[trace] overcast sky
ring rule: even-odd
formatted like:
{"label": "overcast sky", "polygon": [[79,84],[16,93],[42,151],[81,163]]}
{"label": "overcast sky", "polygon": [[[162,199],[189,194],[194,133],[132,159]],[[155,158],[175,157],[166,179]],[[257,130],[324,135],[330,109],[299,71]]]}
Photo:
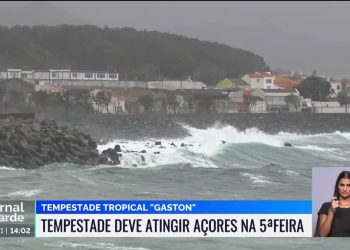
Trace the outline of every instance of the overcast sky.
{"label": "overcast sky", "polygon": [[332,75],[336,77],[350,77],[350,33],[348,27],[350,23],[350,2],[337,2],[333,1],[325,2],[278,2],[274,1],[227,2],[130,2],[63,2],[49,1],[47,2],[0,2],[0,24],[9,26],[16,25],[29,25],[44,24],[48,25],[65,24],[92,24],[100,26],[119,27],[132,27],[139,29],[155,30],[186,35],[195,38],[223,43],[231,46],[245,49],[262,56],[271,67],[304,72],[310,74],[314,69],[321,75]]}

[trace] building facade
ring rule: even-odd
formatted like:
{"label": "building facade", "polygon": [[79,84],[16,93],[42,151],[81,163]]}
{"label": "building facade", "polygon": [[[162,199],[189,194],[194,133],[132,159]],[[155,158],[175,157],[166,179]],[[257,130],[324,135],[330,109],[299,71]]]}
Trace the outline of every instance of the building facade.
{"label": "building facade", "polygon": [[72,81],[76,80],[93,81],[119,81],[119,74],[114,72],[92,71],[75,70],[65,69],[59,69],[39,70],[36,71],[34,70],[27,71],[29,70],[13,69],[8,69],[0,71],[0,79],[6,79],[19,78],[25,80],[40,81],[40,80],[49,82],[50,83],[60,83],[60,81],[68,80]]}
{"label": "building facade", "polygon": [[252,73],[248,73],[241,78],[251,86],[251,88],[268,89],[278,89],[279,87],[274,84],[274,82],[275,76],[270,72],[256,72]]}

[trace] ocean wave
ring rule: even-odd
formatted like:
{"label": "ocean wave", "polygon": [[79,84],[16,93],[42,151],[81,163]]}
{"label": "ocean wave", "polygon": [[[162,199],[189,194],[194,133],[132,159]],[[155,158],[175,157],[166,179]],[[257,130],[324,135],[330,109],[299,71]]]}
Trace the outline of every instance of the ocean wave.
{"label": "ocean wave", "polygon": [[241,174],[240,172],[240,176],[247,177],[254,183],[266,183],[271,184],[272,182],[267,179],[269,178],[259,175],[254,175],[246,172],[242,172]]}
{"label": "ocean wave", "polygon": [[[216,156],[224,152],[231,155],[232,150],[237,150],[237,148],[232,148],[233,145],[244,144],[251,144],[247,149],[246,154],[254,154],[255,151],[254,146],[258,144],[261,151],[261,145],[266,145],[272,147],[283,148],[283,154],[289,154],[294,148],[304,150],[328,152],[331,153],[323,155],[329,159],[337,159],[343,161],[348,159],[343,157],[344,152],[342,150],[344,145],[350,144],[350,133],[342,133],[338,131],[331,133],[307,135],[293,133],[281,132],[277,134],[268,134],[254,127],[241,131],[232,126],[216,123],[212,127],[205,129],[200,129],[194,128],[188,125],[181,124],[191,134],[183,138],[173,139],[152,139],[132,141],[121,141],[115,140],[103,145],[97,145],[100,152],[108,148],[112,148],[118,143],[121,147],[122,151],[121,164],[117,167],[134,168],[151,168],[173,164],[185,164],[189,163],[192,167],[207,168],[221,168],[220,160]],[[233,157],[225,160],[234,162],[234,152]],[[286,147],[284,143],[290,143],[292,147]],[[156,145],[156,141],[161,142],[161,145]],[[336,156],[329,155],[336,152]],[[338,144],[342,147],[337,148]]]}
{"label": "ocean wave", "polygon": [[42,192],[42,191],[38,189],[35,189],[31,190],[21,190],[13,192],[7,193],[9,194],[4,194],[0,195],[0,197],[24,197],[26,198],[34,196]]}
{"label": "ocean wave", "polygon": [[92,181],[87,178],[86,178],[79,176],[72,175],[72,177],[82,183],[83,183],[91,185],[96,186],[96,183]]}
{"label": "ocean wave", "polygon": [[303,146],[293,146],[296,148],[310,150],[318,151],[335,152],[341,153],[342,151],[340,149],[336,148],[325,148],[313,145],[307,145]]}
{"label": "ocean wave", "polygon": [[4,166],[0,166],[0,170],[7,170],[11,171],[18,170],[25,170],[23,169],[18,169]]}

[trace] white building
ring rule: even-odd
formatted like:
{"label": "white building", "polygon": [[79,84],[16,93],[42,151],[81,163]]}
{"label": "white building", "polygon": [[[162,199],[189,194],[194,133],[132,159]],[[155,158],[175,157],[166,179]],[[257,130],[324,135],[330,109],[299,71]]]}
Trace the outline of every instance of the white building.
{"label": "white building", "polygon": [[265,94],[261,89],[254,89],[251,93],[250,91],[250,95],[254,96],[256,99],[256,101],[250,104],[249,107],[249,111],[252,113],[265,113],[267,108],[266,109]]}
{"label": "white building", "polygon": [[342,90],[342,83],[339,81],[331,77],[327,77],[327,81],[331,84],[331,93],[330,97],[337,97],[338,95]]}
{"label": "white building", "polygon": [[[262,89],[265,95],[266,109],[266,111],[271,112],[288,112],[290,111],[297,112],[301,111],[301,104],[302,98],[299,93],[297,89],[291,90],[293,91],[288,90],[278,89]],[[295,105],[286,101],[286,97],[291,95],[296,96],[296,100]]]}
{"label": "white building", "polygon": [[72,81],[76,80],[93,81],[119,81],[119,74],[114,72],[92,71],[75,70],[65,69],[57,69],[41,70],[33,71],[35,70],[26,71],[19,69],[9,69],[0,72],[0,79],[21,78],[27,80],[44,80],[50,83],[58,83],[67,80]]}
{"label": "white building", "polygon": [[192,81],[191,78],[186,79],[188,80],[180,81],[149,81],[147,87],[151,89],[165,89],[169,90],[184,89],[206,89],[206,84],[205,84],[202,82],[196,81]]}
{"label": "white building", "polygon": [[318,113],[347,113],[350,111],[350,107],[346,107],[346,105],[341,106],[339,102],[335,101],[324,102],[312,101],[312,106],[313,112]]}
{"label": "white building", "polygon": [[279,87],[274,84],[274,82],[275,76],[270,72],[256,72],[252,73],[248,73],[241,78],[251,86],[251,88],[270,89],[279,89]]}

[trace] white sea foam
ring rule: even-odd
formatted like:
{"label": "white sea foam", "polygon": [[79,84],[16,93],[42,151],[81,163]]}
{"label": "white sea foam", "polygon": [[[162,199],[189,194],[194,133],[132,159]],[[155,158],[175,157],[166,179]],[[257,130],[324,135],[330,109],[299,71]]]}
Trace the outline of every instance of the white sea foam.
{"label": "white sea foam", "polygon": [[290,170],[286,170],[286,174],[292,176],[298,176],[299,174],[300,173]]}
{"label": "white sea foam", "polygon": [[[214,126],[206,129],[199,129],[186,125],[182,124],[183,127],[189,131],[190,135],[184,138],[174,139],[152,139],[124,142],[113,141],[103,145],[99,145],[98,149],[100,152],[108,148],[113,148],[116,144],[120,145],[123,151],[129,150],[136,152],[123,153],[121,159],[121,167],[129,167],[136,166],[139,168],[144,168],[172,164],[191,163],[193,167],[198,167],[213,168],[218,167],[209,159],[226,147],[232,144],[257,143],[275,147],[283,147],[286,142],[291,143],[293,147],[305,150],[323,151],[333,153],[338,153],[342,150],[333,147],[329,147],[321,144],[333,140],[332,143],[337,145],[337,136],[340,135],[350,140],[350,133],[341,133],[337,131],[333,133],[309,135],[281,132],[277,134],[268,134],[256,128],[249,128],[244,131],[240,131],[234,127],[216,123]],[[161,141],[162,146],[155,146],[155,141]],[[182,142],[187,146],[180,147]],[[173,142],[177,147],[169,145]],[[141,153],[142,150],[146,150],[146,153]],[[319,143],[321,145],[312,145]],[[318,143],[310,143],[314,141]]]}
{"label": "white sea foam", "polygon": [[319,151],[332,152],[339,153],[343,152],[339,149],[337,148],[325,148],[314,145],[308,145],[304,146],[295,146],[295,148],[310,150]]}
{"label": "white sea foam", "polygon": [[42,192],[42,191],[38,189],[34,189],[32,190],[21,190],[13,192],[11,192],[7,194],[0,194],[0,197],[25,197],[25,198],[34,196]]}
{"label": "white sea foam", "polygon": [[8,171],[19,170],[17,169],[3,166],[0,166],[0,170],[10,170]]}
{"label": "white sea foam", "polygon": [[273,183],[267,179],[269,178],[259,175],[254,175],[246,172],[243,172],[239,174],[244,177],[248,177],[253,183]]}
{"label": "white sea foam", "polygon": [[87,178],[86,178],[79,176],[72,175],[72,177],[82,183],[88,184],[90,185],[94,185],[95,187],[96,183],[92,181]]}

